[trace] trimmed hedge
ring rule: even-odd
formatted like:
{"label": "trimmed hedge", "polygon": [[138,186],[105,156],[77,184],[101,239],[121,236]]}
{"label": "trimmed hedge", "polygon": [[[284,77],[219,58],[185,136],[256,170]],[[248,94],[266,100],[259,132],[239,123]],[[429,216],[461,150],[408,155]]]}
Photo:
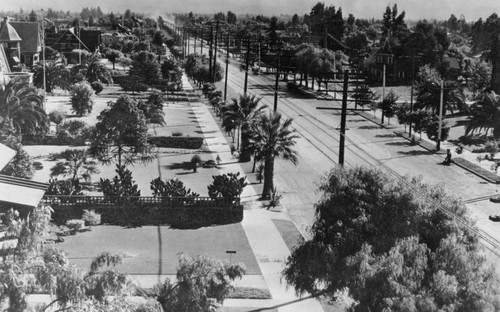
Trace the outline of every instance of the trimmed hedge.
{"label": "trimmed hedge", "polygon": [[168,225],[177,228],[183,229],[241,222],[243,219],[243,206],[238,204],[228,207],[177,206],[161,207],[160,205],[149,203],[126,203],[114,206],[85,203],[69,206],[59,206],[56,204],[51,204],[53,211],[52,218],[56,224],[63,224],[70,219],[78,219],[82,217],[83,211],[92,209],[97,213],[101,214],[101,222],[105,224],[125,226]]}
{"label": "trimmed hedge", "polygon": [[203,144],[203,137],[189,137],[159,136],[155,136],[157,137],[152,137],[148,139],[149,143],[154,145],[158,147],[177,148],[196,149],[200,149]]}

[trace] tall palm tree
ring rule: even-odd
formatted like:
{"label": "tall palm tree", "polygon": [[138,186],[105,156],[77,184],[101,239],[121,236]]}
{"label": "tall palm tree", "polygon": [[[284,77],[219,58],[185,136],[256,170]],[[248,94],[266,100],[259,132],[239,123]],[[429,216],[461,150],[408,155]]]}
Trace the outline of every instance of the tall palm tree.
{"label": "tall palm tree", "polygon": [[223,116],[223,122],[222,124],[227,133],[237,129],[241,131],[241,146],[240,161],[249,161],[251,157],[252,152],[249,148],[250,131],[250,124],[255,118],[255,117],[260,115],[265,106],[259,106],[260,98],[256,98],[256,95],[240,95],[239,101],[232,98],[232,102],[222,108]]}
{"label": "tall palm tree", "polygon": [[99,58],[96,54],[92,54],[92,55],[86,58],[84,63],[76,65],[72,68],[71,73],[72,77],[76,77],[79,73],[90,83],[97,81],[104,83],[111,83],[113,82],[110,71],[105,64],[101,62]]}
{"label": "tall palm tree", "polygon": [[282,121],[281,113],[271,112],[268,114],[261,114],[258,120],[252,124],[251,131],[251,139],[254,144],[258,145],[265,164],[264,175],[264,184],[262,198],[269,198],[271,192],[274,188],[274,184],[273,180],[274,174],[274,161],[276,157],[291,161],[295,166],[298,161],[298,156],[297,151],[293,149],[296,143],[296,139],[300,136],[296,135],[296,131],[291,129],[291,124],[293,120],[290,118]]}
{"label": "tall palm tree", "polygon": [[484,129],[486,130],[486,136],[489,130],[493,128],[493,134],[496,138],[500,137],[500,96],[491,91],[492,92],[486,92],[480,95],[475,103],[471,106],[470,111],[470,119],[465,132],[466,136],[472,133],[477,130],[480,131]]}
{"label": "tall palm tree", "polygon": [[21,77],[12,78],[5,86],[0,87],[0,116],[11,119],[14,127],[19,134],[43,134],[48,130],[50,123],[49,119],[43,108],[43,97],[38,90]]}
{"label": "tall palm tree", "polygon": [[[59,60],[50,60],[46,62],[45,71],[45,84],[47,93],[51,93],[55,87],[60,87],[61,89],[68,90],[70,86],[69,77],[70,72],[63,63]],[[34,65],[33,70],[34,73],[33,80],[34,85],[38,88],[44,88],[43,72],[44,73],[43,63],[39,62]]]}

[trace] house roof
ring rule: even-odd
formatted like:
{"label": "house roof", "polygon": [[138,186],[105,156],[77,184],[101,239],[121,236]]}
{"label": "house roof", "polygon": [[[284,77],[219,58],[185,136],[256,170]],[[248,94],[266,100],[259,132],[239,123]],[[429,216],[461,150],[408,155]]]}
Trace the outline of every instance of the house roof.
{"label": "house roof", "polygon": [[[10,73],[10,69],[5,51],[2,45],[0,45],[0,73],[4,74],[6,73]],[[4,81],[0,81],[0,84],[3,84]]]}
{"label": "house roof", "polygon": [[0,30],[0,42],[15,42],[22,41],[22,40],[14,28],[9,22],[5,22],[2,26]]}
{"label": "house roof", "polygon": [[41,51],[41,43],[38,23],[34,22],[9,22],[14,28],[22,39],[20,46],[21,52],[31,52],[35,53]]}
{"label": "house roof", "polygon": [[29,180],[0,174],[0,202],[12,203],[14,204],[27,206],[36,207],[42,198],[49,185],[44,183],[37,182]]}
{"label": "house roof", "polygon": [[11,160],[15,155],[16,153],[16,151],[6,146],[7,145],[0,144],[0,170],[2,170]]}

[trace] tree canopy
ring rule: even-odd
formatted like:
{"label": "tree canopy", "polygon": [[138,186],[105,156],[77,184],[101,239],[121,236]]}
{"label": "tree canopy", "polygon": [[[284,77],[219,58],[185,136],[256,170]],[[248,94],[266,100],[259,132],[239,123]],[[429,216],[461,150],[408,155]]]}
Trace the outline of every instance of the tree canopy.
{"label": "tree canopy", "polygon": [[[496,287],[497,277],[483,255],[471,221],[467,217],[467,210],[461,201],[449,195],[440,187],[425,184],[418,178],[404,178],[395,181],[379,170],[363,168],[344,169],[339,167],[332,170],[323,180],[319,190],[323,192],[322,198],[316,205],[316,219],[311,229],[311,239],[301,243],[288,259],[283,274],[286,282],[300,292],[323,293],[333,297],[336,291],[346,288],[357,303],[353,311],[491,311],[499,309],[497,299],[498,291]],[[456,218],[460,219],[460,226]]]}
{"label": "tree canopy", "polygon": [[108,102],[109,108],[101,112],[94,130],[89,151],[91,155],[100,161],[106,163],[116,160],[118,165],[133,163],[138,160],[142,162],[146,162],[150,161],[154,158],[152,146],[148,144],[147,123],[143,112],[139,109],[136,101],[126,95],[122,95],[114,102]]}

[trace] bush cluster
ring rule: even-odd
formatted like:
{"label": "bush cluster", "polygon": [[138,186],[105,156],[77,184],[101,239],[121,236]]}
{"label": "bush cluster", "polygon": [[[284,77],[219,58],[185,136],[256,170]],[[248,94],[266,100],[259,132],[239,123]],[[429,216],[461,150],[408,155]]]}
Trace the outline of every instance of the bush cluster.
{"label": "bush cluster", "polygon": [[177,228],[196,228],[214,225],[241,222],[243,218],[243,207],[240,205],[234,205],[227,207],[218,207],[216,202],[207,199],[206,205],[202,202],[198,201],[194,202],[190,205],[181,204],[172,206],[138,202],[134,203],[125,202],[114,205],[101,205],[93,203],[83,203],[70,206],[60,206],[59,208],[57,203],[50,204],[54,210],[52,217],[56,224],[65,224],[66,220],[82,218],[84,209],[92,209],[101,215],[101,222],[105,224],[125,226],[168,225]]}
{"label": "bush cluster", "polygon": [[149,143],[154,145],[158,147],[175,148],[198,149],[202,147],[204,138],[200,137],[184,137],[168,136],[170,137],[164,136],[155,136],[157,137],[152,137],[148,139]]}

